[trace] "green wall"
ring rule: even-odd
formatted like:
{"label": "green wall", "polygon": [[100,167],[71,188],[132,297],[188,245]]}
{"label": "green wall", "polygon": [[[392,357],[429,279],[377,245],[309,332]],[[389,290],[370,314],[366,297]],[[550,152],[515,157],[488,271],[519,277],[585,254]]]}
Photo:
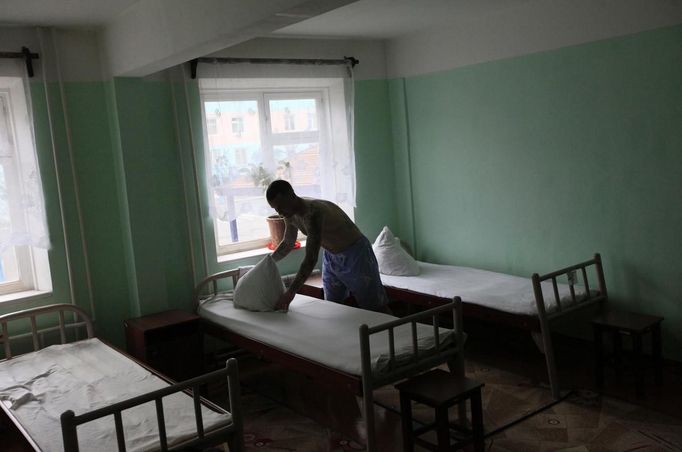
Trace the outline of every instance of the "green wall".
{"label": "green wall", "polygon": [[356,202],[355,220],[358,226],[372,243],[383,226],[395,224],[397,220],[395,215],[396,203],[394,192],[395,186],[389,101],[387,80],[368,80],[355,82],[355,132]]}
{"label": "green wall", "polygon": [[[128,317],[128,302],[129,296],[123,247],[123,238],[119,206],[120,198],[116,189],[116,176],[106,100],[106,86],[98,82],[66,83],[64,89],[69,129],[71,133],[71,144],[75,170],[75,181],[77,185],[87,253],[87,262],[98,334],[117,344],[123,344],[123,329],[108,320]],[[79,280],[86,278],[85,271],[74,272]]]}
{"label": "green wall", "polygon": [[169,83],[126,78],[114,80],[123,169],[123,175],[127,200],[127,215],[131,234],[137,293],[139,306],[133,306],[131,314],[142,315],[163,310],[188,306],[193,288],[189,249],[187,242],[187,223],[171,93]]}
{"label": "green wall", "polygon": [[[398,203],[398,225],[400,234],[415,234],[418,257],[427,261],[472,266],[521,275],[550,271],[602,253],[611,305],[664,316],[664,345],[666,356],[682,359],[682,306],[678,301],[682,292],[680,238],[682,215],[679,205],[682,192],[682,27],[676,27],[416,77],[389,81],[389,91],[396,156],[396,188],[412,187]],[[415,200],[412,212],[409,198]]]}

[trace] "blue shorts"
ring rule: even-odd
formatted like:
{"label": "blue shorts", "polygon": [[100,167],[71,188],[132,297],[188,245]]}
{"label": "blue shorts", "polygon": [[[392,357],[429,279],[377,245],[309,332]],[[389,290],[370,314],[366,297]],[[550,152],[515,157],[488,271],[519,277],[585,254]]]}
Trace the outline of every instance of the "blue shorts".
{"label": "blue shorts", "polygon": [[371,245],[367,238],[363,236],[345,250],[336,254],[323,250],[322,279],[325,299],[337,302],[342,302],[352,294],[360,308],[381,311],[388,303],[388,298],[382,284],[378,268],[378,264]]}

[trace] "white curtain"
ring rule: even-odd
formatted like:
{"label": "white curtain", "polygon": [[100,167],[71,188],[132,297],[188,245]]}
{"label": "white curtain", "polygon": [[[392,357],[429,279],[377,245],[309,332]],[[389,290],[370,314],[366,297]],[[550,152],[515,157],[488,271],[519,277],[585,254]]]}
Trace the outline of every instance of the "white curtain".
{"label": "white curtain", "polygon": [[[211,217],[225,221],[234,221],[244,209],[263,209],[258,214],[272,213],[267,205],[246,206],[227,201],[235,198],[234,193],[253,192],[253,196],[263,197],[264,189],[270,181],[279,178],[289,180],[299,195],[322,198],[335,202],[352,217],[355,204],[355,171],[353,141],[353,75],[351,65],[249,64],[198,63],[199,88],[202,102],[202,112],[207,178]],[[248,139],[249,124],[259,122],[260,137]],[[228,138],[216,132],[216,125],[228,130]],[[269,152],[259,155],[267,147]]]}
{"label": "white curtain", "polygon": [[22,59],[0,59],[0,253],[11,247],[20,246],[28,246],[46,249],[50,247],[45,211],[45,204],[36,152],[31,107],[30,88],[26,74],[26,66]]}

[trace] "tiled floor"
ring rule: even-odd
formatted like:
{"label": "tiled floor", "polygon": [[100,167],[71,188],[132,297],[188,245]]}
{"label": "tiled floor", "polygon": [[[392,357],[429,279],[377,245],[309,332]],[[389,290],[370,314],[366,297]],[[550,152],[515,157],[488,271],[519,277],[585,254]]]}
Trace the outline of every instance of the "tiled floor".
{"label": "tiled floor", "polygon": [[[486,451],[560,451],[569,452],[622,451],[682,451],[682,364],[667,362],[664,371],[664,386],[656,388],[649,374],[646,398],[636,398],[632,375],[626,375],[619,383],[611,372],[607,372],[604,397],[594,392],[592,352],[588,343],[557,337],[556,345],[562,389],[572,390],[562,402],[553,405],[545,380],[544,360],[527,333],[467,322],[467,376],[483,381],[484,424],[488,433],[512,424],[486,438]],[[240,358],[240,369],[243,381],[242,401],[245,413],[245,441],[247,450],[299,451],[308,452],[364,450],[359,399],[246,355]],[[389,387],[377,391],[376,415],[380,451],[401,451],[400,421],[396,393]],[[0,451],[29,450],[13,430],[0,424]],[[425,421],[431,413],[416,408],[414,417]],[[214,388],[214,395],[220,394],[222,388]]]}
{"label": "tiled floor", "polygon": [[[637,399],[634,393],[633,377],[627,373],[620,384],[612,383],[613,376],[607,373],[606,395],[602,396],[593,391],[592,360],[589,344],[558,338],[556,346],[560,357],[560,376],[566,397],[562,402],[553,405],[544,377],[544,360],[528,337],[518,332],[495,329],[495,335],[486,335],[486,326],[471,334],[467,352],[467,376],[486,382],[483,393],[484,421],[488,434],[540,409],[538,413],[486,438],[486,449],[492,451],[682,451],[682,416],[678,407],[682,406],[682,390],[678,365],[667,362],[663,388],[655,388],[649,380],[645,399]],[[241,360],[245,386],[244,405],[246,412],[246,437],[248,450],[328,451],[362,450],[362,424],[358,400],[271,365],[247,358]],[[377,412],[380,451],[399,451],[401,438],[396,394],[390,387],[377,392]],[[417,410],[416,417],[426,421],[430,413]],[[494,337],[495,341],[482,338]]]}

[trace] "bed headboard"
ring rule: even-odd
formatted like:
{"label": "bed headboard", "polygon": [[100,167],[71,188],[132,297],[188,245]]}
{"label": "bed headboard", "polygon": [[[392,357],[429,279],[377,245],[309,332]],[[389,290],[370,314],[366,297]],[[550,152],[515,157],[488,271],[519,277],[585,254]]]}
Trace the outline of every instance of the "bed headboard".
{"label": "bed headboard", "polygon": [[[11,313],[5,314],[0,316],[0,326],[2,329],[2,335],[0,339],[4,347],[4,359],[12,359],[11,340],[20,338],[31,335],[33,344],[33,351],[37,351],[41,348],[39,334],[59,330],[61,343],[62,344],[66,343],[66,328],[86,327],[87,337],[91,339],[94,335],[94,331],[92,321],[86,312],[77,306],[69,304],[54,304],[45,306],[27,309]],[[20,319],[29,319],[30,323],[30,333],[18,333],[11,336],[9,332],[9,323]],[[44,327],[40,329],[37,325],[37,317],[43,315],[51,314],[56,312],[58,316],[58,326]],[[72,314],[76,317],[75,321],[67,324],[64,317],[66,313]]]}
{"label": "bed headboard", "polygon": [[[193,296],[193,309],[196,313],[202,295],[206,295],[215,296],[219,292],[218,288],[219,280],[230,278],[232,279],[232,287],[235,287],[239,278],[252,268],[252,265],[224,271],[210,275],[202,280],[196,287]],[[281,275],[282,280],[286,287],[288,287],[294,279],[296,274]],[[313,270],[312,275],[319,274],[319,270]]]}
{"label": "bed headboard", "polygon": [[[216,273],[208,276],[198,283],[193,294],[193,309],[195,313],[199,306],[199,302],[202,295],[210,294],[210,295],[215,296],[218,292],[218,281],[222,279],[231,278],[233,287],[235,286],[240,276],[244,273],[244,269],[240,268],[237,268]],[[206,290],[210,288],[210,292]]]}

